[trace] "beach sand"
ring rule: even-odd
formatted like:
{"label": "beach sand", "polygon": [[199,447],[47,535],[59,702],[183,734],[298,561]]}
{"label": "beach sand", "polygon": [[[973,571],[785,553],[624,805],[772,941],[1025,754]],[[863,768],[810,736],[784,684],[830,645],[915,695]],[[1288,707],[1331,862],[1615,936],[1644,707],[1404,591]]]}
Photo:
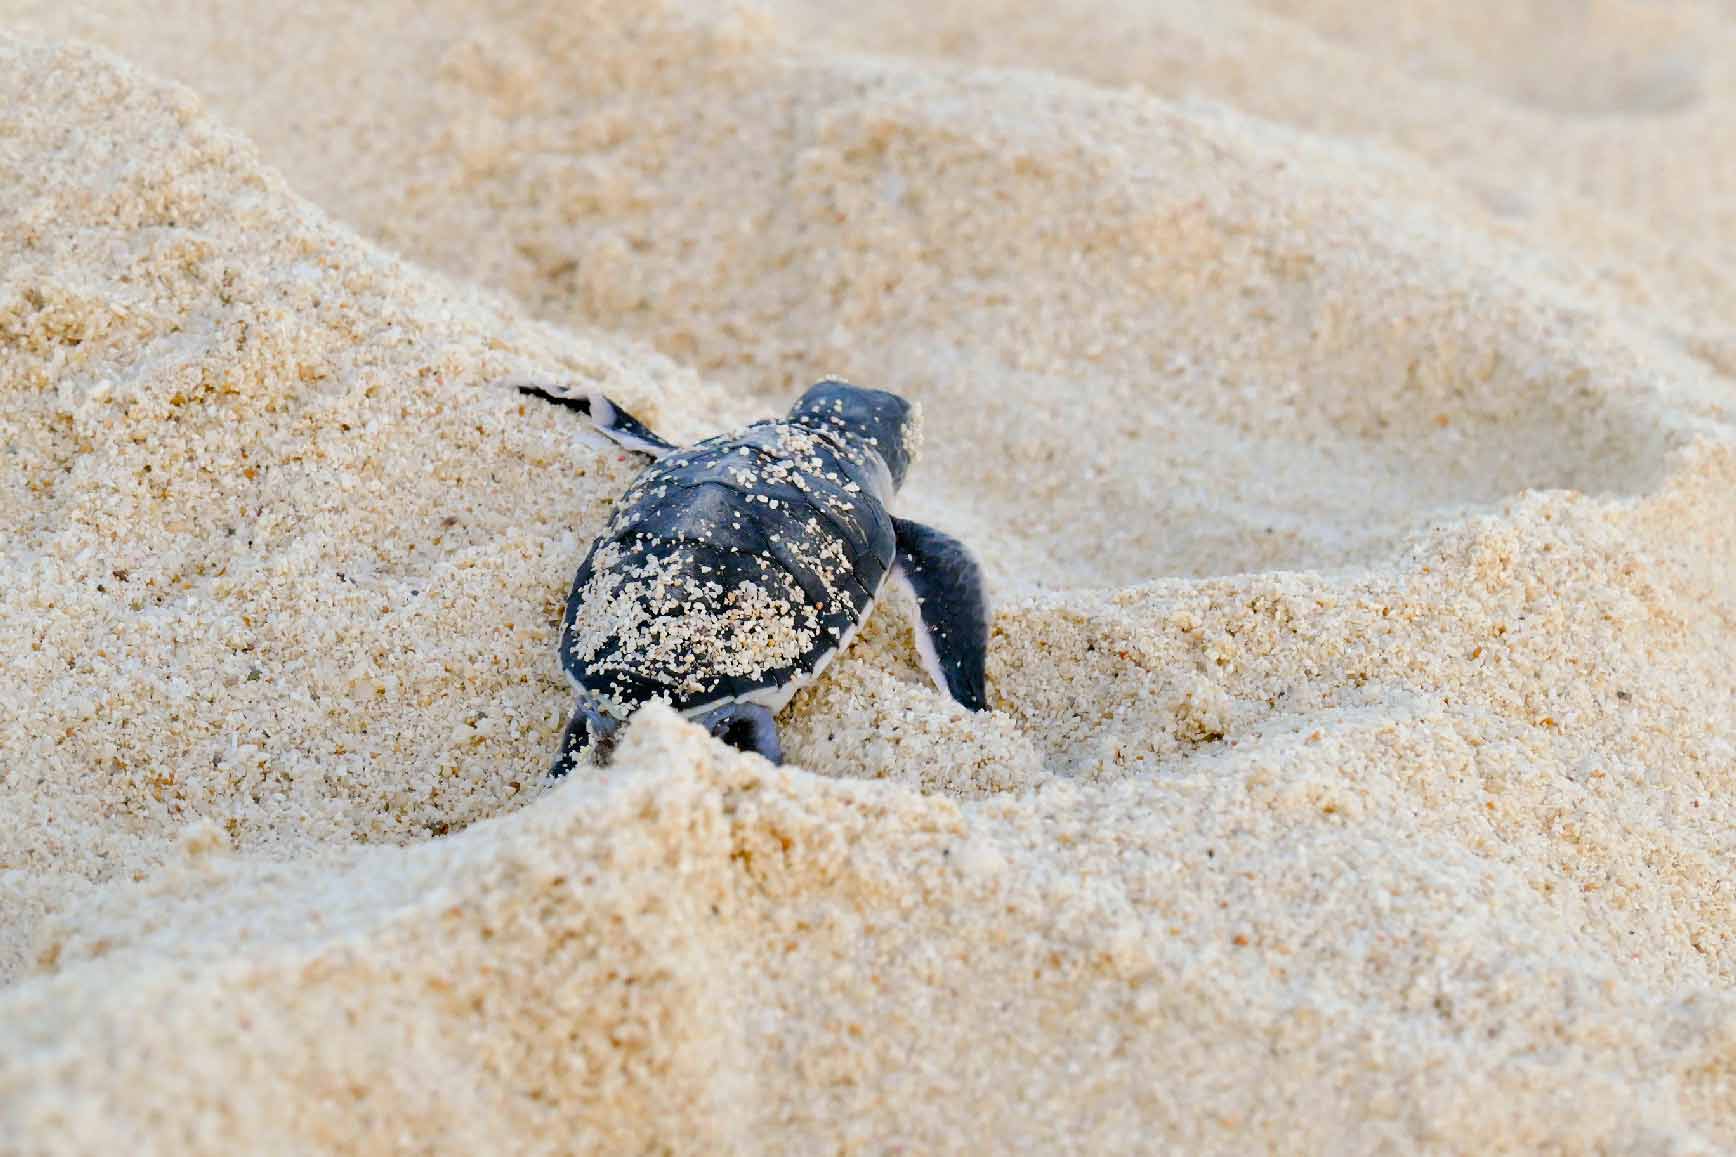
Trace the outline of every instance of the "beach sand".
{"label": "beach sand", "polygon": [[[1466,3],[801,0],[247,2],[0,0],[0,1150],[7,1152],[1736,1152],[1736,15],[1727,2]],[[733,753],[659,707],[635,719],[612,768],[545,780],[572,698],[553,649],[571,574],[639,463],[500,382],[522,377],[604,391],[674,439],[693,439],[772,413],[830,373],[920,400],[928,439],[899,508],[973,544],[995,595],[988,714],[969,715],[925,683],[896,598],[782,719],[788,767]]]}

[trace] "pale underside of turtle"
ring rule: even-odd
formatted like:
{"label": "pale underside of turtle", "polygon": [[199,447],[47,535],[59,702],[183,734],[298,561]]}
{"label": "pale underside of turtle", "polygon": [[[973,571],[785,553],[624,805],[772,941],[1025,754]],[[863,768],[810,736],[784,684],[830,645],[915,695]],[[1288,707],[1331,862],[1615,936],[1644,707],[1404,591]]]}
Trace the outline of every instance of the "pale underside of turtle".
{"label": "pale underside of turtle", "polygon": [[935,685],[971,711],[986,709],[985,666],[987,608],[979,567],[963,544],[932,528],[893,515],[889,508],[920,439],[915,410],[895,394],[827,379],[808,390],[785,418],[759,422],[686,448],[666,441],[602,394],[562,394],[523,384],[519,392],[577,411],[614,442],[652,460],[620,500],[577,572],[563,618],[559,657],[580,698],[551,773],[563,776],[586,748],[604,762],[619,727],[641,706],[659,698],[735,747],[782,760],[774,716],[848,644],[890,582],[910,589],[916,650]]}

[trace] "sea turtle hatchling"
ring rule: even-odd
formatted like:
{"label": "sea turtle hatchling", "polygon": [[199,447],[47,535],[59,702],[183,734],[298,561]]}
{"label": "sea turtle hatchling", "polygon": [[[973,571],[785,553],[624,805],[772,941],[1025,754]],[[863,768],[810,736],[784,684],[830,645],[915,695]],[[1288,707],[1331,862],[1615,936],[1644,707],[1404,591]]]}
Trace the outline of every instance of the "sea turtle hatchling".
{"label": "sea turtle hatchling", "polygon": [[518,385],[519,392],[577,411],[617,444],[654,459],[622,497],[577,572],[564,614],[558,655],[580,698],[550,773],[564,776],[589,741],[594,759],[605,761],[619,726],[639,707],[658,697],[729,744],[779,763],[782,754],[773,717],[850,642],[890,580],[907,584],[913,595],[916,649],[934,683],[971,711],[985,710],[986,604],[979,567],[963,544],[933,528],[895,516],[888,510],[919,442],[919,412],[896,394],[827,379],[807,390],[783,419],[765,420],[683,449],[663,439],[600,393],[569,397],[532,385]]}

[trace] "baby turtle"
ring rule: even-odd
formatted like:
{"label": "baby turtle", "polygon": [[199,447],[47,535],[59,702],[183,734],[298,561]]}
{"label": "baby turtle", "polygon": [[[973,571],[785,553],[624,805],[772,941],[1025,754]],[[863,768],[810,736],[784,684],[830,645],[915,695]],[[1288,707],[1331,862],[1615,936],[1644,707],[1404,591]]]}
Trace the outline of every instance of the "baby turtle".
{"label": "baby turtle", "polygon": [[896,394],[827,379],[807,390],[784,419],[765,420],[683,449],[663,439],[603,395],[565,396],[525,384],[519,392],[577,411],[615,442],[654,460],[624,494],[577,572],[565,610],[558,654],[580,697],[551,774],[569,772],[588,741],[597,762],[604,762],[621,724],[642,705],[659,697],[727,743],[781,762],[774,715],[848,644],[889,581],[906,583],[914,595],[916,648],[934,683],[971,711],[985,710],[986,605],[979,568],[965,546],[934,528],[894,516],[888,509],[919,441],[918,411]]}

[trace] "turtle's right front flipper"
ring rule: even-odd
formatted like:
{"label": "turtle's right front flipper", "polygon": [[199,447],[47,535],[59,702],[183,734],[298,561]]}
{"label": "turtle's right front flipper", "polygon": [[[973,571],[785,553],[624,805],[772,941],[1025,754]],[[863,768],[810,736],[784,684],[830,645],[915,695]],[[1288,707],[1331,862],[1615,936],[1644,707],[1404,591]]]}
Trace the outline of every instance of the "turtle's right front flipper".
{"label": "turtle's right front flipper", "polygon": [[913,623],[919,656],[934,682],[968,710],[987,710],[986,667],[988,608],[979,566],[966,547],[946,534],[922,524],[893,517],[897,546],[896,575],[908,584],[915,598],[917,622]]}
{"label": "turtle's right front flipper", "polygon": [[593,392],[576,396],[556,394],[535,385],[518,384],[516,388],[522,394],[573,410],[587,417],[601,433],[623,447],[659,459],[679,448],[650,430],[644,423],[600,393]]}

